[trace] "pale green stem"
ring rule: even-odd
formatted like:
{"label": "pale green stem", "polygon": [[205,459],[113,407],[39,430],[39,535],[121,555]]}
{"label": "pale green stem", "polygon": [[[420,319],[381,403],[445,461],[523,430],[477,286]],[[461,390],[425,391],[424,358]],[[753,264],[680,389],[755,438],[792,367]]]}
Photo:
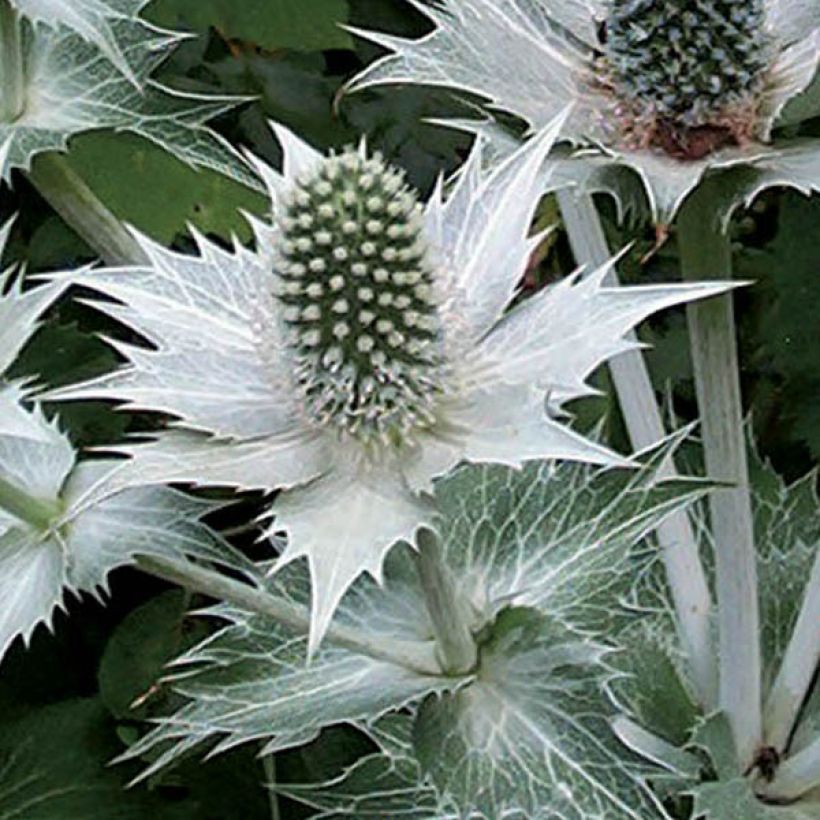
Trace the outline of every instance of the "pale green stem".
{"label": "pale green stem", "polygon": [[646,730],[643,726],[624,716],[619,716],[612,721],[613,732],[623,744],[644,758],[682,777],[698,780],[702,766],[699,759],[693,754]]}
{"label": "pale green stem", "polygon": [[457,675],[472,671],[477,664],[477,647],[469,626],[466,606],[456,587],[452,574],[443,562],[438,537],[431,530],[424,528],[418,534],[418,569],[428,608],[435,632],[439,660],[445,673]]}
{"label": "pale green stem", "polygon": [[106,264],[114,266],[146,264],[149,260],[134,237],[123,224],[99,199],[78,174],[72,170],[65,158],[56,153],[40,155],[34,162],[28,177],[41,195],[70,227],[95,251]]}
{"label": "pale green stem", "polygon": [[275,754],[268,754],[263,756],[263,767],[265,775],[265,784],[268,791],[268,795],[271,820],[281,820],[281,816],[278,795],[275,789],[277,778]]}
{"label": "pale green stem", "polygon": [[[136,559],[138,568],[150,574],[180,585],[188,589],[274,619],[298,633],[309,634],[310,614],[308,609],[277,598],[264,591],[192,562],[147,556]],[[393,640],[387,642],[343,625],[331,624],[325,639],[333,644],[370,657],[403,666],[424,675],[441,675],[442,669],[436,659],[434,643]]]}
{"label": "pale green stem", "polygon": [[25,58],[22,37],[21,21],[18,13],[8,0],[0,0],[0,123],[14,123],[25,111]]}
{"label": "pale green stem", "polygon": [[0,477],[0,507],[20,520],[30,525],[36,530],[45,531],[59,518],[61,511],[60,505],[56,501],[52,502],[47,500],[37,498]]}
{"label": "pale green stem", "polygon": [[[695,535],[686,511],[679,511],[668,517],[657,529],[657,535],[676,614],[678,631],[689,661],[693,680],[700,702],[707,711],[717,705],[717,666],[711,632],[712,602]],[[666,434],[652,383],[642,353],[638,350],[620,355],[610,362],[609,368],[632,446],[638,450],[648,448],[662,439]],[[590,271],[606,263],[611,257],[600,219],[591,196],[564,190],[557,195],[563,219],[577,263]],[[674,466],[670,461],[661,470],[661,478],[673,478],[676,474]],[[613,267],[607,281],[607,285],[618,286],[617,273]]]}
{"label": "pale green stem", "polygon": [[[718,609],[719,653],[719,706],[729,717],[742,768],[749,767],[762,740],[760,623],[753,524],[732,294],[689,305],[687,310],[707,476],[733,486],[712,491],[709,498],[710,518],[714,546]],[[719,228],[708,198],[693,196],[679,215],[679,238],[682,273],[686,281],[730,279],[732,275],[731,240]]]}
{"label": "pale green stem", "polygon": [[801,609],[775,681],[771,689],[764,711],[764,725],[766,744],[774,747],[782,753],[786,747],[795,725],[801,707],[817,672],[820,661],[820,552],[818,552],[805,591]]}
{"label": "pale green stem", "polygon": [[[772,782],[763,787],[761,793],[768,798],[784,802],[796,800],[802,796],[820,787],[820,737],[817,737],[811,744],[785,760],[778,769],[775,778]],[[805,816],[809,817],[810,807],[807,807]]]}

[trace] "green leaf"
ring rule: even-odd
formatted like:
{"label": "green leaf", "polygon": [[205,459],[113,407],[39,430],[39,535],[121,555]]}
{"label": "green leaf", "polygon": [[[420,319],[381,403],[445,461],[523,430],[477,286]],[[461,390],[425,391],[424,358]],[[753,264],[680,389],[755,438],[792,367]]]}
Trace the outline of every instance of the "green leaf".
{"label": "green leaf", "polygon": [[630,759],[609,731],[609,709],[594,678],[603,656],[602,648],[534,609],[518,607],[502,611],[481,647],[481,667],[475,682],[456,692],[428,698],[422,705],[415,731],[415,743],[419,759],[441,791],[452,795],[462,815],[492,818],[508,816],[541,817],[546,806],[557,815],[576,817],[629,818],[645,820],[660,814],[658,805],[637,781]]}
{"label": "green leaf", "polygon": [[55,0],[10,0],[22,13],[33,21],[52,26],[60,24],[69,27],[85,39],[97,45],[100,50],[132,82],[136,82],[127,58],[121,49],[112,29],[112,21],[127,16],[136,16],[149,0],[79,0],[72,0],[71,4]]}
{"label": "green leaf", "polygon": [[414,717],[406,712],[386,716],[369,727],[368,732],[379,747],[378,751],[364,756],[336,777],[312,783],[281,783],[277,789],[279,793],[310,806],[320,812],[314,817],[327,819],[345,817],[370,818],[406,818],[410,820],[425,820],[431,817],[448,820],[457,816],[452,808],[448,809],[442,804],[436,790],[430,785],[425,783],[420,764],[415,756],[412,743]]}
{"label": "green leaf", "polygon": [[[224,751],[246,741],[265,741],[264,754],[290,748],[312,741],[322,728],[341,722],[369,722],[389,711],[402,708],[430,692],[441,692],[459,683],[456,679],[428,675],[337,647],[325,646],[306,665],[307,635],[296,635],[271,619],[223,605],[207,611],[229,624],[175,661],[182,671],[169,679],[187,704],[129,750],[127,758],[140,756],[159,747],[164,749],[140,778],[147,777],[196,746]],[[340,611],[340,619],[386,641],[419,639],[421,630],[429,629],[417,591],[410,584],[410,556],[396,550],[389,560],[395,580],[382,589],[373,582],[364,585]],[[286,568],[269,582],[270,593],[297,604],[305,604],[309,587],[306,569],[300,562]],[[372,612],[385,613],[377,622],[372,617]]]}
{"label": "green leaf", "polygon": [[[148,774],[201,745],[216,752],[248,741],[267,741],[267,751],[285,749],[312,739],[320,729],[342,721],[362,725],[383,749],[332,780],[283,787],[284,792],[332,813],[353,805],[355,816],[377,816],[389,790],[392,812],[413,804],[438,806],[433,816],[463,816],[474,808],[492,818],[507,810],[529,816],[534,806],[556,804],[613,817],[655,817],[656,804],[640,782],[638,762],[620,747],[608,724],[614,712],[600,686],[611,670],[602,664],[603,649],[591,637],[625,618],[620,602],[641,563],[634,544],[666,514],[706,492],[708,485],[700,481],[657,482],[657,470],[680,439],[672,439],[646,455],[642,470],[600,470],[577,464],[538,463],[517,471],[504,467],[464,467],[437,485],[444,556],[476,616],[481,661],[474,678],[424,675],[338,647],[327,646],[305,667],[306,636],[296,636],[269,620],[223,606],[211,611],[230,625],[183,656],[175,688],[189,702],[129,751],[129,757],[161,749]],[[385,586],[363,576],[346,596],[336,617],[339,626],[355,629],[386,646],[401,641],[428,641],[432,632],[410,547],[393,548],[385,563]],[[376,735],[382,716],[425,699],[416,730],[416,753],[406,743],[401,752]],[[310,598],[305,566],[293,563],[269,582],[270,592],[303,606]],[[461,761],[468,742],[462,731],[476,731],[475,760]],[[438,792],[432,792],[425,773],[437,780]]]}
{"label": "green leaf", "polygon": [[727,781],[704,784],[691,792],[694,798],[694,818],[706,820],[780,820],[815,820],[820,814],[820,801],[802,801],[794,804],[782,806],[764,803],[756,797],[748,781],[740,777]]}
{"label": "green leaf", "polygon": [[184,620],[188,610],[188,595],[180,590],[172,590],[155,597],[128,614],[115,630],[105,649],[98,672],[100,696],[111,713],[119,719],[136,719],[145,717],[150,709],[156,709],[157,700],[154,689],[168,662],[196,638],[202,639],[204,630],[194,628]]}
{"label": "green leaf", "polygon": [[[754,357],[767,372],[773,372],[778,392],[777,415],[770,424],[808,446],[815,459],[820,458],[820,363],[814,330],[820,306],[820,291],[817,287],[817,255],[813,242],[804,241],[805,237],[814,235],[820,216],[820,197],[809,199],[790,193],[782,198],[776,236],[756,255],[747,254],[738,276],[758,280],[763,308],[760,321],[754,332],[759,345]],[[789,442],[776,442],[782,447]]]}
{"label": "green leaf", "polygon": [[97,699],[67,701],[40,708],[16,720],[6,712],[0,722],[0,820],[112,820],[143,820],[147,817],[161,817],[165,820],[191,820],[194,806],[187,801],[166,802],[155,794],[141,790],[124,790],[127,772],[107,765],[120,748],[113,725]]}
{"label": "green leaf", "polygon": [[243,243],[251,240],[251,231],[240,211],[245,210],[261,216],[269,207],[264,196],[221,174],[212,171],[192,168],[149,140],[130,134],[118,134],[107,131],[79,136],[73,141],[67,160],[70,166],[118,218],[135,226],[163,244],[170,244],[190,223],[204,233],[228,239],[235,233]]}
{"label": "green leaf", "polygon": [[565,613],[566,620],[578,628],[604,636],[632,618],[619,604],[631,589],[638,568],[632,548],[666,516],[706,494],[710,484],[693,478],[658,482],[656,470],[681,442],[678,436],[642,455],[643,467],[638,470],[610,469],[592,470],[582,464],[528,463],[519,472],[496,466],[462,467],[437,486],[437,501],[444,514],[438,524],[445,551],[445,559],[478,610],[489,620],[511,600],[554,614]]}
{"label": "green leaf", "polygon": [[26,76],[26,100],[37,100],[14,123],[0,123],[0,144],[6,151],[1,152],[0,175],[7,180],[13,168],[28,170],[35,156],[43,152],[66,149],[70,138],[85,131],[109,128],[133,133],[148,139],[190,165],[215,170],[252,187],[261,187],[259,182],[235,149],[226,141],[205,127],[205,122],[236,105],[236,99],[188,94],[148,82],[154,69],[176,44],[176,38],[131,18],[123,17],[112,21],[112,30],[123,53],[127,53],[136,83],[131,82],[99,50],[97,46],[65,27],[35,26],[30,39],[29,71]]}
{"label": "green leaf", "polygon": [[245,41],[268,51],[287,49],[307,51],[351,48],[352,38],[339,25],[348,21],[349,10],[346,0],[267,0],[261,3],[244,3],[233,0],[199,0],[195,3],[185,0],[156,0],[149,12],[149,18],[161,26],[172,28],[186,28],[205,33],[213,26],[226,39]]}

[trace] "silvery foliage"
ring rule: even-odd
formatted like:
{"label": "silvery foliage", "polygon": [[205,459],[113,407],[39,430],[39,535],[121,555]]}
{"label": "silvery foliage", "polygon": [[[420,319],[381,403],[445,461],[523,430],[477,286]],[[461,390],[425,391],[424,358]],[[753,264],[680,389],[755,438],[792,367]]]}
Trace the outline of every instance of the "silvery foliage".
{"label": "silvery foliage", "polygon": [[198,520],[216,507],[165,487],[135,488],[99,498],[98,490],[116,466],[109,461],[79,461],[66,435],[35,406],[29,413],[29,425],[39,427],[37,439],[0,434],[0,477],[28,495],[55,508],[53,520],[38,526],[0,508],[0,659],[17,636],[28,642],[37,626],[45,623],[50,629],[54,612],[63,606],[65,593],[90,593],[98,597],[107,591],[107,577],[113,569],[133,562],[135,556],[158,556],[182,560],[189,556],[246,569],[244,560]]}
{"label": "silvery foliage", "polygon": [[[20,351],[37,329],[39,317],[60,295],[64,288],[62,283],[58,282],[23,291],[18,271],[13,266],[0,274],[0,435],[10,435],[38,439],[44,435],[42,429],[20,403],[25,394],[24,385],[9,381],[3,377],[14,362]],[[0,258],[4,252],[13,221],[9,220],[0,229]]]}
{"label": "silvery foliage", "polygon": [[[614,728],[627,746],[643,755],[657,767],[650,777],[660,795],[694,796],[695,816],[718,820],[808,820],[820,814],[820,768],[817,751],[820,734],[820,688],[816,680],[806,699],[796,726],[784,746],[769,738],[781,758],[771,779],[758,768],[745,772],[738,761],[729,724],[723,714],[704,715],[694,699],[687,678],[686,662],[676,637],[674,614],[658,566],[643,574],[630,596],[631,604],[644,613],[616,637],[625,650],[615,661],[622,675],[614,681],[611,692],[625,714],[614,720]],[[820,559],[820,502],[816,492],[816,472],[789,486],[752,451],[752,494],[761,610],[764,702],[768,700],[796,626],[801,609],[810,593],[817,597]],[[785,797],[783,779],[797,760],[814,761],[814,787]],[[707,550],[713,549],[705,515],[697,515],[698,532]]]}
{"label": "silvery foliage", "polygon": [[231,144],[206,127],[204,123],[235,105],[236,99],[176,91],[151,81],[151,74],[179,42],[182,36],[157,29],[137,17],[146,0],[14,0],[21,15],[23,94],[21,113],[11,121],[0,122],[0,176],[8,181],[13,168],[28,170],[37,153],[66,149],[70,137],[88,130],[107,128],[128,131],[150,140],[189,165],[212,169],[256,188],[260,184]]}
{"label": "silvery foliage", "polygon": [[73,30],[87,40],[95,44],[118,69],[136,83],[131,67],[114,33],[112,26],[114,21],[136,16],[151,0],[74,0],[70,3],[59,0],[11,0],[12,5],[30,20],[52,26],[62,25]]}
{"label": "silvery foliage", "polygon": [[[575,147],[555,154],[554,174],[589,191],[608,190],[618,198],[632,199],[632,179],[612,171],[625,168],[636,172],[644,185],[654,222],[670,223],[683,201],[705,176],[725,176],[718,216],[725,223],[738,204],[747,203],[768,186],[787,185],[805,192],[817,190],[820,177],[820,147],[816,139],[788,139],[782,128],[819,113],[817,65],[820,58],[820,12],[816,3],[799,0],[765,0],[765,30],[773,44],[773,56],[761,90],[751,138],[740,145],[721,148],[698,158],[678,159],[660,150],[625,144],[612,131],[619,118],[619,101],[602,86],[596,74],[603,47],[598,28],[608,15],[608,0],[446,0],[434,6],[407,0],[434,23],[434,31],[415,41],[367,30],[351,29],[354,33],[387,48],[391,53],[370,65],[347,86],[351,91],[387,84],[439,85],[479,96],[496,108],[515,114],[537,129],[570,104],[574,106],[560,136]],[[510,137],[491,120],[469,122],[452,120],[454,126],[492,135],[501,155],[510,151]]]}
{"label": "silvery foliage", "polygon": [[[67,436],[60,431],[57,421],[47,419],[40,405],[30,402],[21,384],[0,383],[0,485],[0,549],[0,659],[18,635],[28,642],[38,624],[50,625],[55,610],[61,607],[66,590],[73,593],[88,592],[97,596],[106,591],[107,577],[112,569],[131,562],[136,555],[182,558],[189,555],[249,571],[249,565],[224,542],[197,521],[215,506],[163,487],[135,488],[119,493],[104,490],[107,479],[116,468],[114,461],[80,461]],[[0,281],[0,373],[8,368],[37,328],[37,319],[64,291],[62,281],[23,290],[19,281],[8,286],[13,268]],[[36,511],[32,521],[17,507],[3,507],[9,485],[19,502],[52,512],[47,522]],[[8,222],[0,236],[0,254],[10,227]]]}
{"label": "silvery foliage", "polygon": [[[276,571],[304,555],[313,581],[311,651],[317,647],[343,594],[363,571],[379,579],[384,555],[399,540],[413,541],[418,527],[432,520],[428,496],[433,480],[463,460],[518,465],[537,458],[563,458],[603,464],[625,463],[621,456],[575,433],[546,412],[547,397],[552,408],[591,392],[584,379],[603,361],[634,346],[623,336],[640,321],[662,308],[721,292],[723,285],[668,285],[613,289],[602,285],[608,266],[583,277],[573,275],[508,311],[538,238],[527,234],[542,189],[538,171],[560,125],[560,119],[489,173],[483,169],[480,140],[446,200],[440,185],[415,217],[422,236],[407,253],[435,280],[423,295],[440,319],[436,359],[421,370],[437,380],[432,407],[418,424],[382,431],[378,417],[366,420],[374,432],[366,441],[325,415],[324,385],[331,380],[330,397],[362,396],[404,383],[402,374],[373,351],[371,371],[382,381],[363,387],[337,348],[305,360],[303,346],[319,342],[301,329],[293,342],[293,307],[273,293],[325,293],[318,281],[304,287],[309,267],[327,277],[327,286],[344,295],[332,306],[334,329],[359,354],[373,349],[375,332],[400,349],[408,337],[395,323],[411,325],[407,313],[371,326],[373,305],[389,298],[391,310],[399,304],[384,264],[406,252],[388,248],[374,260],[378,244],[366,237],[359,248],[350,248],[347,231],[381,234],[385,223],[372,219],[371,207],[389,212],[394,206],[379,199],[350,200],[365,215],[342,219],[342,239],[317,225],[326,216],[303,213],[305,234],[295,242],[282,239],[294,202],[304,208],[317,169],[339,169],[340,158],[326,159],[282,126],[274,126],[285,151],[283,175],[256,161],[269,188],[275,226],[254,221],[258,249],[225,251],[198,236],[199,255],[186,257],[141,239],[150,267],[91,271],[74,279],[118,301],[98,307],[146,338],[153,347],[114,343],[130,364],[118,372],[51,394],[56,399],[117,398],[132,408],[172,413],[180,423],[151,443],[123,448],[134,460],[123,469],[122,482],[186,482],[283,491],[268,509],[269,535],[284,531],[290,537]],[[300,316],[305,322],[328,322],[321,308],[311,303]],[[308,265],[293,259],[311,249],[315,256]],[[314,181],[318,191],[328,189],[329,181]],[[356,252],[368,262],[352,262]]]}
{"label": "silvery foliage", "polygon": [[[444,566],[459,580],[457,604],[470,611],[481,654],[476,671],[458,676],[431,675],[325,644],[305,667],[306,639],[263,617],[220,604],[210,614],[226,623],[213,635],[174,662],[168,680],[187,702],[128,750],[126,757],[148,760],[143,778],[193,750],[219,752],[253,741],[266,753],[311,741],[323,727],[351,722],[372,737],[379,750],[326,784],[277,784],[284,793],[322,809],[319,816],[506,817],[648,818],[665,815],[642,779],[646,766],[622,748],[608,726],[614,711],[601,688],[613,672],[608,635],[624,628],[632,616],[621,607],[639,569],[652,554],[637,545],[665,516],[702,497],[711,485],[697,480],[657,481],[657,472],[678,442],[668,441],[641,457],[645,465],[637,471],[538,461],[518,470],[499,465],[464,465],[436,484]],[[410,547],[393,549],[386,559],[383,586],[363,576],[340,604],[337,621],[385,641],[431,641],[433,632]],[[302,604],[310,593],[304,565],[294,564],[267,581],[270,594]]]}

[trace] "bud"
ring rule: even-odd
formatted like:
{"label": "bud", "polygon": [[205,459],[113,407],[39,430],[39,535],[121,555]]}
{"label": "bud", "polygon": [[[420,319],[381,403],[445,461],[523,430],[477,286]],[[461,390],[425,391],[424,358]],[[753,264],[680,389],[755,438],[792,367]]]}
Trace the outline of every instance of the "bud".
{"label": "bud", "polygon": [[303,390],[309,415],[321,426],[333,425],[348,434],[365,439],[375,436],[397,442],[413,429],[432,422],[435,399],[439,389],[440,342],[438,312],[433,290],[433,273],[423,232],[423,213],[414,193],[408,188],[401,173],[385,165],[378,155],[369,158],[362,152],[350,149],[324,160],[313,174],[300,178],[278,221],[281,238],[276,293],[296,374]]}

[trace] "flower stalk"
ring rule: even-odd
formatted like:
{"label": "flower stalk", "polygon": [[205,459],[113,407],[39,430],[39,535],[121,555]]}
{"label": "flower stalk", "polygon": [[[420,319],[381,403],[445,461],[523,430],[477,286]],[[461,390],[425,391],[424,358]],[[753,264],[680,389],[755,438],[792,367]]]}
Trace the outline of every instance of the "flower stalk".
{"label": "flower stalk", "polygon": [[[689,661],[696,692],[704,708],[708,710],[717,706],[717,673],[715,653],[710,630],[712,602],[695,535],[686,511],[679,511],[668,517],[656,530],[667,578],[674,604],[678,631]],[[655,444],[665,436],[664,426],[645,361],[640,350],[623,354],[610,361],[609,367],[630,440],[635,449],[641,450]],[[562,216],[577,263],[593,271],[611,258],[601,222],[591,195],[564,190],[557,194]],[[674,464],[668,463],[659,474],[663,478],[673,478],[675,474]],[[618,285],[617,271],[613,267],[609,274],[607,284]]]}
{"label": "flower stalk", "polygon": [[55,153],[50,153],[36,158],[28,177],[41,195],[59,215],[107,264],[112,266],[145,264],[148,260],[140,245],[124,225],[99,199],[80,176],[71,169],[65,158]]}
{"label": "flower stalk", "polygon": [[446,674],[457,675],[467,673],[475,668],[477,661],[477,647],[470,629],[465,607],[456,587],[451,573],[442,560],[441,550],[437,535],[427,528],[421,528],[418,537],[418,568],[435,634],[439,659]]}
{"label": "flower stalk", "polygon": [[820,660],[820,553],[818,553],[806,589],[800,612],[776,678],[767,701],[764,712],[764,726],[767,745],[771,745],[782,753],[787,746],[800,710],[815,676]]}
{"label": "flower stalk", "polygon": [[20,15],[8,0],[0,0],[0,122],[9,123],[15,122],[25,111],[25,56],[22,38],[22,29]]}
{"label": "flower stalk", "polygon": [[0,476],[0,508],[33,527],[34,529],[44,531],[48,530],[59,516],[61,511],[59,504],[34,497]]}
{"label": "flower stalk", "polygon": [[[139,557],[136,562],[138,567],[145,572],[201,594],[236,605],[247,610],[276,620],[287,627],[307,635],[310,625],[310,615],[307,609],[279,599],[258,588],[253,587],[196,564],[159,557]],[[351,628],[332,623],[325,634],[329,642],[370,657],[403,666],[425,675],[441,675],[442,669],[436,658],[432,643],[391,640],[389,644]]]}
{"label": "flower stalk", "polygon": [[[740,387],[738,356],[732,295],[724,295],[700,304],[687,306],[687,312],[707,474],[732,486],[711,492],[709,506],[714,547],[719,617],[719,706],[729,716],[741,765],[748,767],[762,738],[760,623],[753,522]],[[702,188],[681,209],[678,228],[682,273],[685,280],[732,279],[731,241],[720,229],[713,208]]]}

